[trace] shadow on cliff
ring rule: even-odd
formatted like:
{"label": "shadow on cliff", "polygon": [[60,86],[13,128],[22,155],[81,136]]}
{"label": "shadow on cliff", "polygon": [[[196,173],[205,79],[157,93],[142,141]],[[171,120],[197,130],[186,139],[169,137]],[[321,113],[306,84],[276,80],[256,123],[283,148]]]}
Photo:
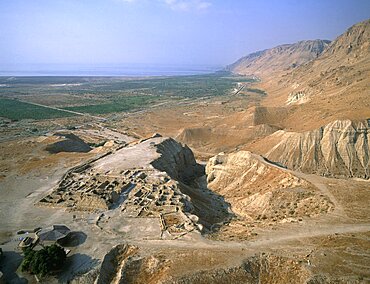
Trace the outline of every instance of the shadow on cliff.
{"label": "shadow on cliff", "polygon": [[77,253],[67,257],[66,263],[65,263],[61,273],[57,276],[59,284],[60,283],[67,283],[77,275],[81,275],[96,268],[99,263],[99,259],[94,259],[87,255],[85,254]]}
{"label": "shadow on cliff", "polygon": [[208,188],[207,177],[205,174],[193,180],[192,182],[185,185],[181,186],[181,191],[185,194],[189,196],[194,207],[194,212],[199,218],[199,222],[203,227],[202,234],[205,234],[217,232],[223,225],[228,223],[235,215],[230,208],[230,204],[225,201],[224,197],[216,193]]}
{"label": "shadow on cliff", "polygon": [[193,214],[197,215],[199,219],[198,223],[202,225],[204,234],[217,231],[224,224],[230,221],[234,216],[230,209],[230,204],[227,203],[222,196],[212,191],[208,188],[207,179],[205,172],[205,165],[199,164],[196,160],[192,151],[187,145],[183,145],[171,138],[169,138],[156,145],[157,152],[161,155],[150,164],[158,170],[166,173],[174,180],[180,182],[180,190],[191,198],[191,202],[194,208]]}

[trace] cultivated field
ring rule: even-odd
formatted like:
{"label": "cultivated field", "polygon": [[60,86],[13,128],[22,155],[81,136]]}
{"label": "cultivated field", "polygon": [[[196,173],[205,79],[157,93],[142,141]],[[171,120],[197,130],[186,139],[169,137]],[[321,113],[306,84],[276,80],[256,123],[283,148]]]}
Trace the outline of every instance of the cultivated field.
{"label": "cultivated field", "polygon": [[17,100],[4,98],[0,98],[0,117],[8,118],[13,120],[30,119],[46,119],[59,118],[63,117],[72,116],[73,114],[66,112],[30,104],[23,102]]}
{"label": "cultivated field", "polygon": [[[0,77],[0,96],[2,100],[0,106],[0,116],[12,119],[46,119],[67,116],[72,114],[56,110],[47,109],[13,101],[11,99],[44,105],[77,112],[102,115],[111,113],[128,112],[153,106],[160,103],[177,102],[186,99],[193,99],[219,97],[232,94],[238,86],[237,83],[250,83],[255,80],[226,73],[214,73],[216,74],[189,76],[167,77],[135,78],[100,77]],[[250,89],[251,92],[258,92],[259,90]]]}

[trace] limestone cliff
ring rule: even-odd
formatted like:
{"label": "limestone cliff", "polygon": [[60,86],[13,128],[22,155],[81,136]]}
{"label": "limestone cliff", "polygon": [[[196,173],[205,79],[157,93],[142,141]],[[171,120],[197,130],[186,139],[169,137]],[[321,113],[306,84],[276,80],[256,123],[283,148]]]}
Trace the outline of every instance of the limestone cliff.
{"label": "limestone cliff", "polygon": [[279,115],[282,119],[275,119],[275,123],[265,122],[271,124],[279,123],[279,127],[301,132],[316,129],[335,120],[349,119],[359,121],[370,117],[370,101],[368,97],[370,80],[370,20],[368,19],[354,25],[330,43],[312,44],[301,45],[297,44],[295,48],[284,45],[248,56],[231,65],[229,69],[233,72],[259,76],[262,80],[254,86],[268,93],[261,102],[261,106],[268,107],[267,117],[271,115],[270,110],[280,109],[284,111]]}
{"label": "limestone cliff", "polygon": [[[258,87],[266,91],[268,95],[262,104],[269,107],[286,107],[290,110],[285,119],[285,127],[294,129],[296,131],[311,130],[336,120],[349,119],[359,121],[370,117],[369,85],[370,81],[370,20],[366,20],[351,27],[345,32],[334,40],[316,59],[312,60],[278,76],[267,76]],[[304,123],[296,123],[304,117]]]}
{"label": "limestone cliff", "polygon": [[326,176],[341,177],[350,177],[369,178],[370,156],[369,140],[370,138],[370,120],[355,123],[349,120],[337,120],[315,130],[301,133],[280,130],[263,139],[258,142],[260,150],[256,150],[271,161],[280,163],[291,169],[309,173],[315,173]]}

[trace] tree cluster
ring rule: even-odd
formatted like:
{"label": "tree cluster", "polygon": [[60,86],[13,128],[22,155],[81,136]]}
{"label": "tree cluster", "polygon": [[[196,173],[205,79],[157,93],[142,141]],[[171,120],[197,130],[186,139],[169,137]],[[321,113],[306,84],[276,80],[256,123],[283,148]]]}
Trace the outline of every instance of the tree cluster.
{"label": "tree cluster", "polygon": [[40,276],[45,276],[49,274],[53,271],[60,269],[64,263],[66,259],[66,255],[65,250],[61,247],[55,244],[45,247],[39,251],[35,251],[29,248],[25,249],[25,256],[21,268],[22,271],[26,271]]}

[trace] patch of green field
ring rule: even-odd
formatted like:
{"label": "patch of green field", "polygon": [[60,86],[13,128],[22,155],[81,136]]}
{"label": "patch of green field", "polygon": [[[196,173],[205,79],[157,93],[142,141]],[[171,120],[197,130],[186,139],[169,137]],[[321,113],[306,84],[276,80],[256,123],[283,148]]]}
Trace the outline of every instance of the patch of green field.
{"label": "patch of green field", "polygon": [[29,119],[34,119],[38,120],[43,119],[59,118],[64,117],[73,116],[73,114],[66,112],[61,111],[47,108],[26,103],[15,100],[3,98],[0,98],[0,117],[3,117],[14,120]]}
{"label": "patch of green field", "polygon": [[[109,84],[104,83],[97,84],[91,89],[91,93],[108,92],[115,92],[119,91],[123,92],[128,91],[134,91],[146,94],[165,96],[192,98],[194,97],[217,96],[227,95],[235,86],[236,82],[253,82],[254,80],[244,77],[238,77],[225,73],[219,74],[215,74],[201,75],[185,76],[165,77],[119,81],[113,80],[109,82]],[[77,92],[81,92],[83,90],[74,90]]]}
{"label": "patch of green field", "polygon": [[[105,114],[117,112],[125,112],[145,108],[160,101],[170,101],[194,98],[207,98],[230,95],[239,82],[255,82],[250,78],[238,76],[225,72],[219,72],[212,74],[185,76],[136,78],[108,77],[0,77],[0,97],[17,98],[24,101],[28,100],[51,106],[57,106],[65,109],[84,113],[99,114]],[[39,111],[35,111],[36,106],[17,104],[21,110],[13,112],[9,107],[1,107],[6,117],[12,117],[13,119],[32,118],[38,119],[68,116],[68,113],[43,109]]]}
{"label": "patch of green field", "polygon": [[78,112],[94,114],[104,114],[116,112],[125,112],[147,107],[153,104],[161,98],[157,96],[152,96],[146,95],[148,96],[136,96],[120,97],[110,102],[99,104],[78,106],[72,107],[65,107],[64,109],[70,110]]}
{"label": "patch of green field", "polygon": [[260,89],[252,88],[246,88],[245,91],[256,93],[262,95],[267,95],[266,92]]}

